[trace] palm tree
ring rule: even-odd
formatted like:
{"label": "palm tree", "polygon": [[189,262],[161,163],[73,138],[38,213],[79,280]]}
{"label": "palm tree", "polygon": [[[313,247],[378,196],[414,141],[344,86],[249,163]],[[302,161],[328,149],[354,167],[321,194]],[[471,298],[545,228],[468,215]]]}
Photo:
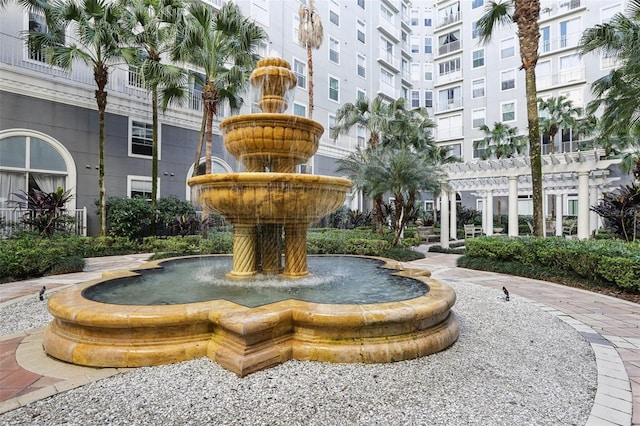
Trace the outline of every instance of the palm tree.
{"label": "palm tree", "polygon": [[574,128],[578,122],[578,118],[583,112],[582,108],[572,106],[573,102],[564,96],[552,97],[546,99],[538,98],[540,130],[545,135],[549,137],[551,153],[555,153],[555,137],[561,129],[567,129]]}
{"label": "palm tree", "polygon": [[138,69],[142,77],[143,85],[151,92],[152,120],[152,180],[151,203],[155,213],[157,197],[158,161],[158,115],[159,97],[161,97],[164,110],[170,101],[182,98],[184,94],[185,78],[185,73],[182,68],[161,62],[171,49],[175,39],[176,26],[183,13],[184,7],[180,0],[135,0],[122,2],[125,12],[123,23],[125,30],[132,35],[132,46],[143,51],[140,65]]}
{"label": "palm tree", "polygon": [[604,141],[605,148],[609,147],[611,151],[615,151],[615,145],[628,150],[623,159],[624,170],[630,170],[636,167],[640,170],[640,140],[636,137],[640,132],[640,0],[630,0],[627,9],[627,15],[620,13],[614,15],[610,21],[585,30],[582,36],[579,47],[581,54],[599,53],[615,60],[618,65],[610,73],[592,83],[592,91],[596,98],[587,105],[587,113],[592,115],[595,111],[603,110],[599,123],[601,128],[600,142]]}
{"label": "palm tree", "polygon": [[[29,32],[29,38],[35,48],[44,48],[47,62],[67,70],[71,69],[75,61],[79,61],[92,68],[97,89],[95,95],[98,111],[99,133],[99,195],[100,217],[100,235],[106,235],[106,191],[104,177],[105,112],[107,104],[107,87],[110,68],[121,61],[134,61],[136,54],[135,49],[122,47],[123,36],[121,30],[122,7],[108,0],[82,0],[78,2],[71,0],[63,0],[55,3],[46,3],[44,7],[47,26],[51,29],[49,33]],[[66,40],[58,35],[66,33],[61,29],[67,29],[66,34],[70,36]]]}
{"label": "palm tree", "polygon": [[516,23],[522,63],[521,67],[525,72],[529,151],[531,167],[534,232],[536,236],[543,237],[543,204],[541,151],[535,69],[538,59],[539,24],[540,0],[506,0],[500,3],[492,1],[488,4],[485,14],[478,20],[477,26],[480,42],[487,43],[491,38],[494,28],[501,25]]}
{"label": "palm tree", "polygon": [[526,149],[526,138],[522,135],[518,135],[518,128],[500,122],[496,122],[491,129],[485,124],[479,128],[485,133],[485,137],[480,140],[474,141],[474,149],[484,149],[483,160],[493,157],[498,159],[505,158],[511,158],[515,155],[524,153]]}
{"label": "palm tree", "polygon": [[200,2],[189,3],[188,13],[178,26],[176,42],[172,51],[172,59],[193,64],[203,70],[203,75],[195,74],[196,82],[202,87],[203,115],[199,141],[194,164],[194,177],[198,172],[198,168],[204,136],[206,135],[205,156],[206,161],[205,170],[207,174],[211,173],[211,154],[214,116],[218,114],[220,106],[226,101],[232,112],[238,111],[244,102],[240,94],[245,90],[251,73],[258,59],[257,50],[260,43],[266,39],[266,33],[258,25],[244,17],[236,4],[227,1],[218,11]]}
{"label": "palm tree", "polygon": [[299,16],[300,20],[298,33],[299,43],[306,47],[307,51],[309,84],[308,89],[309,108],[308,117],[312,118],[314,106],[314,97],[313,68],[312,49],[319,49],[323,41],[323,28],[320,16],[314,7],[313,0],[309,0],[307,4],[303,2],[299,8]]}
{"label": "palm tree", "polygon": [[389,122],[391,115],[389,106],[382,97],[378,96],[370,102],[365,98],[359,99],[354,103],[346,103],[337,111],[336,116],[335,125],[330,136],[335,140],[341,134],[347,134],[354,126],[359,125],[367,129],[369,133],[368,147],[376,148],[383,132],[388,128]]}

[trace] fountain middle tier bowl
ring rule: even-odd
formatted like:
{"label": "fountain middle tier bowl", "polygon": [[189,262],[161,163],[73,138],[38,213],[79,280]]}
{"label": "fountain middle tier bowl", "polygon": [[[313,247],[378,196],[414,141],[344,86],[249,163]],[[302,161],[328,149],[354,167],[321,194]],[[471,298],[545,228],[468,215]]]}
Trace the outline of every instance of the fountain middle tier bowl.
{"label": "fountain middle tier bowl", "polygon": [[265,165],[270,171],[281,172],[293,172],[294,165],[304,163],[318,150],[319,140],[324,131],[322,125],[308,118],[276,113],[258,113],[231,117],[221,122],[220,127],[223,133],[225,149],[246,166],[248,171],[264,171]]}
{"label": "fountain middle tier bowl", "polygon": [[203,175],[189,179],[188,184],[194,188],[196,198],[201,205],[224,216],[231,223],[269,223],[310,224],[320,219],[327,214],[339,208],[344,202],[346,194],[354,184],[345,178],[300,174],[247,172]]}

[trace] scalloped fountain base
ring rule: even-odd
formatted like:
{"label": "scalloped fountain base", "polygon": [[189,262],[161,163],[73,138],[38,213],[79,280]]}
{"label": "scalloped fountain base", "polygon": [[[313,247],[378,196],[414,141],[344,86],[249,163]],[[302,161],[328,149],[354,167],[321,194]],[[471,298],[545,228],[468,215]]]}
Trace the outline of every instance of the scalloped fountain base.
{"label": "scalloped fountain base", "polygon": [[[173,363],[207,356],[225,368],[241,376],[276,365],[291,359],[348,363],[360,362],[371,363],[391,362],[415,358],[443,350],[455,342],[459,334],[457,321],[451,309],[455,302],[455,294],[451,288],[431,278],[429,272],[402,268],[399,263],[387,260],[385,267],[399,270],[398,274],[422,281],[430,287],[429,293],[406,301],[358,305],[322,304],[291,300],[250,308],[223,300],[175,305],[127,306],[94,302],[83,297],[83,290],[100,282],[137,274],[128,270],[107,274],[100,280],[91,281],[57,293],[49,300],[49,309],[54,318],[45,332],[44,348],[50,356],[75,364],[99,367],[137,367]],[[160,262],[149,262],[140,269],[157,268]]]}

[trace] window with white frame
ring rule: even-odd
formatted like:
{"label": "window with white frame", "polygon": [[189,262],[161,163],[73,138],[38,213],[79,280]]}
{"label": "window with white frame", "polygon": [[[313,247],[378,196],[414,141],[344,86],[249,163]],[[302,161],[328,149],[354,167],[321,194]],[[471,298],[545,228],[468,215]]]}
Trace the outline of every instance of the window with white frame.
{"label": "window with white frame", "polygon": [[[133,87],[142,88],[143,86],[143,76],[141,73],[141,67],[136,65],[128,65],[128,85]],[[144,61],[147,57],[147,53],[146,50],[138,50],[138,57],[140,61]]]}
{"label": "window with white frame", "polygon": [[457,57],[446,61],[439,63],[439,76],[442,76],[458,72],[461,70],[461,58]]}
{"label": "window with white frame", "polygon": [[574,195],[572,197],[571,195],[567,197],[567,215],[570,216],[577,216],[578,214],[578,197]]}
{"label": "window with white frame", "polygon": [[431,10],[425,10],[424,17],[424,26],[427,27],[431,27],[432,25],[432,14]]}
{"label": "window with white frame", "polygon": [[356,126],[356,135],[357,145],[360,147],[365,147],[366,145],[366,131],[365,127],[359,124],[357,125]]}
{"label": "window with white frame", "polygon": [[536,65],[535,71],[536,75],[536,83],[539,88],[543,89],[551,87],[552,83],[551,64],[550,59],[545,61],[539,61]]}
{"label": "window with white frame", "polygon": [[420,37],[418,36],[411,36],[410,41],[411,39],[411,53],[419,53],[420,49],[420,45],[419,41]]}
{"label": "window with white frame", "polygon": [[472,9],[475,9],[483,6],[484,4],[484,0],[472,0]]}
{"label": "window with white frame", "polygon": [[415,9],[412,9],[410,12],[410,25],[413,26],[418,26],[419,24],[419,10]]}
{"label": "window with white frame", "polygon": [[[130,156],[152,157],[153,133],[152,123],[145,122],[131,119],[130,124],[129,153]],[[160,158],[160,135],[158,135],[158,158]]]}
{"label": "window with white frame", "polygon": [[[141,198],[150,201],[152,193],[152,178],[147,176],[141,176],[127,175],[127,193],[129,198]],[[157,195],[161,194],[160,193],[160,183],[159,178],[157,186],[158,188]]]}
{"label": "window with white frame", "polygon": [[414,62],[412,62],[410,66],[411,72],[411,80],[415,82],[420,81],[420,76],[421,78],[420,71],[420,63]]}
{"label": "window with white frame", "polygon": [[297,80],[297,86],[301,88],[306,88],[306,63],[295,58],[293,60],[293,70],[296,76]]}
{"label": "window with white frame", "polygon": [[433,106],[433,92],[429,90],[425,90],[427,91],[424,91],[424,101],[425,99],[424,106],[427,108],[432,108]]}
{"label": "window with white frame", "polygon": [[481,98],[485,96],[485,79],[483,78],[479,78],[481,79],[476,79],[472,81],[472,98]]}
{"label": "window with white frame", "polygon": [[551,26],[545,26],[540,28],[540,30],[539,49],[540,53],[545,53],[550,51],[551,50],[550,27]]}
{"label": "window with white frame", "polygon": [[299,36],[300,18],[297,12],[293,16],[293,42],[300,45],[299,40]]}
{"label": "window with white frame", "polygon": [[472,64],[473,68],[477,68],[482,67],[485,65],[485,50],[483,49],[477,49],[479,50],[474,50],[472,53]]}
{"label": "window with white frame", "polygon": [[357,90],[357,94],[356,98],[359,100],[363,100],[366,99],[366,91],[362,89],[358,88]]}
{"label": "window with white frame", "polygon": [[455,30],[443,35],[438,37],[438,43],[439,55],[443,55],[461,48],[460,39],[460,30]]}
{"label": "window with white frame", "polygon": [[340,42],[332,37],[330,37],[329,40],[329,60],[337,64],[341,63],[340,62]]}
{"label": "window with white frame", "polygon": [[483,158],[486,152],[486,148],[476,148],[477,144],[482,143],[483,139],[478,139],[480,140],[474,140],[472,141],[473,151],[472,155],[474,159],[479,159]]}
{"label": "window with white frame", "polygon": [[501,74],[501,89],[502,91],[514,89],[515,87],[516,69],[511,69],[513,70],[502,71]]}
{"label": "window with white frame", "polygon": [[296,103],[294,103],[293,108],[293,114],[297,116],[304,117],[306,117],[306,106],[302,104]]}
{"label": "window with white frame", "polygon": [[472,110],[472,127],[475,128],[479,128],[484,125],[486,124],[486,112],[485,108],[480,108],[482,109],[476,109]]}
{"label": "window with white frame", "polygon": [[381,68],[380,71],[380,76],[381,82],[391,86],[394,86],[395,82],[394,74],[390,72],[383,68]]}
{"label": "window with white frame", "polygon": [[501,122],[510,122],[516,120],[516,114],[515,101],[511,101],[509,102],[501,103],[500,107],[501,109]]}
{"label": "window with white frame", "polygon": [[574,47],[578,45],[582,32],[582,26],[580,17],[576,17],[565,21],[560,22],[560,47],[563,48],[570,47]]}
{"label": "window with white frame", "polygon": [[365,0],[357,0],[357,2],[358,6],[362,8],[363,9],[365,9]]}
{"label": "window with white frame", "polygon": [[433,65],[434,64],[425,62],[423,65],[424,69],[424,80],[427,81],[432,81],[433,79],[433,73],[432,68],[433,70]]}
{"label": "window with white frame", "polygon": [[480,30],[478,26],[478,21],[473,21],[471,31],[472,29],[472,39],[476,39],[478,38],[480,34]]}
{"label": "window with white frame", "polygon": [[438,139],[448,139],[462,137],[463,135],[463,122],[461,114],[457,114],[452,116],[446,117],[438,117],[436,130],[437,130]]}
{"label": "window with white frame", "polygon": [[366,58],[365,56],[361,54],[357,54],[357,74],[361,77],[366,78]]}
{"label": "window with white frame", "polygon": [[582,66],[582,62],[579,54],[574,54],[565,56],[559,58],[559,77],[561,83],[567,83],[575,81],[579,81],[584,79],[584,69]]}
{"label": "window with white frame", "polygon": [[336,116],[333,114],[328,114],[328,136],[331,137],[332,137],[334,129],[336,125]]}
{"label": "window with white frame", "polygon": [[438,101],[438,110],[442,111],[450,109],[462,107],[461,88],[460,86],[456,86],[440,90],[438,93],[439,98]]}
{"label": "window with white frame", "polygon": [[[28,18],[28,27],[29,31],[41,33],[48,33],[49,29],[47,25],[45,16],[42,13],[34,11],[29,11]],[[32,41],[27,38],[27,43],[28,59],[35,61],[42,62],[46,62],[45,53],[43,48],[37,48]]]}
{"label": "window with white frame", "polygon": [[515,55],[515,37],[511,37],[500,41],[501,55],[501,59],[504,59],[512,57]]}
{"label": "window with white frame", "polygon": [[338,79],[331,76],[329,76],[329,99],[334,101],[339,102],[339,81]]}
{"label": "window with white frame", "polygon": [[329,20],[330,22],[338,27],[340,26],[340,6],[333,0],[329,1]]}
{"label": "window with white frame", "polygon": [[419,108],[420,106],[420,91],[416,90],[412,90],[411,93],[411,104],[412,108]]}
{"label": "window with white frame", "polygon": [[432,54],[432,37],[428,36],[427,36],[425,37],[424,38],[424,53],[427,54]]}
{"label": "window with white frame", "polygon": [[357,40],[362,43],[364,44],[366,40],[366,35],[365,37],[366,31],[366,26],[365,22],[359,19],[357,19]]}
{"label": "window with white frame", "polygon": [[391,24],[393,24],[394,16],[394,15],[388,8],[381,4],[380,5],[380,16],[386,21]]}

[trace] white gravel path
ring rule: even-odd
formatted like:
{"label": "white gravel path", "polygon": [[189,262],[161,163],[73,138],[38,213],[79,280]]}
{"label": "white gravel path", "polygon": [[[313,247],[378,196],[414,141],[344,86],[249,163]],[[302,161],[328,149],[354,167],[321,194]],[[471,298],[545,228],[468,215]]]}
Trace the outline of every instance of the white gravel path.
{"label": "white gravel path", "polygon": [[[205,425],[509,425],[582,425],[586,423],[595,396],[597,377],[595,358],[589,344],[572,328],[556,318],[516,298],[506,303],[502,294],[487,288],[451,282],[459,298],[454,308],[461,326],[460,339],[446,351],[419,359],[388,364],[366,365],[290,361],[282,365],[241,378],[223,369],[207,358],[165,366],[142,368],[92,383],[0,415],[0,424],[7,425]],[[0,307],[1,335],[27,328],[44,326],[49,320],[43,303],[33,298]]]}

